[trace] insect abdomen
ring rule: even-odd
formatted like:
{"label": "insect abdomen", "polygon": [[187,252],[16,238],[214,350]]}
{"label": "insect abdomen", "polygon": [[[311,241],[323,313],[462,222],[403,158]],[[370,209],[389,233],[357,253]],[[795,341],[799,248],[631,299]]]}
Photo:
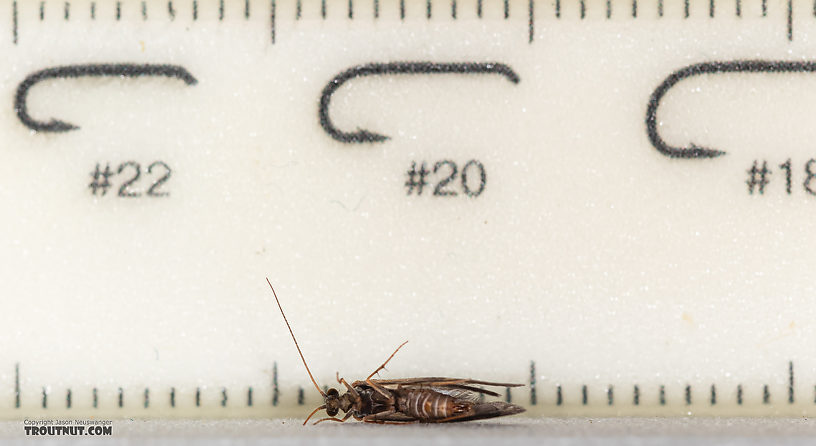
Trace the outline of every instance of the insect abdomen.
{"label": "insect abdomen", "polygon": [[398,410],[402,413],[420,420],[433,420],[447,418],[469,410],[469,407],[462,407],[466,405],[452,397],[432,390],[426,390],[418,389],[416,390],[404,390],[399,393],[399,397],[397,402]]}

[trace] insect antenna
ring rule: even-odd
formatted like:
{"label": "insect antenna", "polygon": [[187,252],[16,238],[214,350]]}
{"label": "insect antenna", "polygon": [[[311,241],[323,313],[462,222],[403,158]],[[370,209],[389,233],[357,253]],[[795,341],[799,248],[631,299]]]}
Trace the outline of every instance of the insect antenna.
{"label": "insect antenna", "polygon": [[[300,356],[309,376],[315,387],[324,398],[326,397],[326,394],[322,391],[311,373],[309,368],[304,357],[289,323],[282,308],[273,286],[267,277],[266,279],[269,285],[273,292],[273,294],[286,324],[289,330]],[[320,407],[325,409],[325,406]],[[320,409],[319,407],[315,412]],[[313,411],[312,415],[315,413]]]}

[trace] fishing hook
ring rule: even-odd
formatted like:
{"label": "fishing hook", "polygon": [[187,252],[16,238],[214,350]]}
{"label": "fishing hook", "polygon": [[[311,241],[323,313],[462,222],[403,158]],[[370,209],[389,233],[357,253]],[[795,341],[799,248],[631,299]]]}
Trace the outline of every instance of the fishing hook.
{"label": "fishing hook", "polygon": [[691,142],[688,147],[675,147],[668,144],[659,135],[657,123],[657,112],[663,97],[674,85],[683,80],[692,77],[707,74],[734,73],[787,73],[816,72],[816,62],[773,61],[753,60],[736,60],[738,61],[714,62],[708,62],[691,65],[678,70],[669,75],[653,92],[649,100],[646,116],[646,128],[649,139],[653,146],[663,155],[674,158],[713,158],[727,154],[724,151],[703,147]]}
{"label": "fishing hook", "polygon": [[393,62],[391,63],[374,63],[355,66],[336,75],[323,89],[319,105],[319,121],[321,126],[333,139],[345,143],[375,143],[387,140],[388,136],[362,129],[352,132],[347,132],[340,130],[333,124],[329,115],[329,108],[332,96],[343,84],[352,79],[358,77],[395,74],[497,74],[503,76],[513,83],[518,84],[520,80],[519,76],[507,65],[499,63],[445,63],[423,62]]}
{"label": "fishing hook", "polygon": [[27,105],[27,98],[29,90],[38,83],[49,79],[64,78],[115,76],[122,77],[161,76],[180,79],[188,85],[195,85],[197,81],[186,69],[180,66],[170,65],[130,64],[88,64],[86,65],[73,65],[53,67],[35,72],[24,79],[18,86],[15,97],[14,108],[21,122],[31,130],[45,132],[65,132],[78,129],[79,127],[67,122],[61,121],[53,118],[47,122],[36,120],[29,115]]}

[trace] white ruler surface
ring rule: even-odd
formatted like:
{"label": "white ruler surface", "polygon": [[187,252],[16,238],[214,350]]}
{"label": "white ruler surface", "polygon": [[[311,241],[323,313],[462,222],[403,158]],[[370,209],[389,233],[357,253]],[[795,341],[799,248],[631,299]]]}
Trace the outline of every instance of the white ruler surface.
{"label": "white ruler surface", "polygon": [[816,129],[816,4],[802,0],[324,0],[0,1],[0,416],[227,417],[304,415],[319,404],[265,281],[271,279],[320,385],[335,386],[335,371],[350,380],[364,378],[404,340],[411,340],[380,377],[449,376],[526,383],[501,395],[537,415],[812,415],[816,410]]}

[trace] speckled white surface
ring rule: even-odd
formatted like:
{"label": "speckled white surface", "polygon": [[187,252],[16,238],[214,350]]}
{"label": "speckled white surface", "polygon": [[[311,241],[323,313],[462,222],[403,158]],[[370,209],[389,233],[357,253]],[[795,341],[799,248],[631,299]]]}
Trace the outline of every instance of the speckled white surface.
{"label": "speckled white surface", "polygon": [[[46,2],[46,21],[39,21],[38,2],[18,2],[18,44],[0,37],[0,210],[0,416],[51,415],[66,410],[69,388],[73,414],[238,417],[288,416],[318,404],[263,277],[272,279],[319,382],[333,385],[335,371],[352,380],[366,376],[403,340],[411,340],[383,377],[442,375],[536,383],[536,414],[812,414],[816,367],[816,286],[813,281],[816,200],[805,190],[805,166],[814,153],[812,123],[816,78],[812,75],[717,75],[685,80],[668,94],[658,116],[662,136],[673,144],[697,143],[729,152],[716,160],[685,160],[663,157],[649,144],[644,121],[649,95],[670,73],[691,63],[742,58],[800,60],[816,59],[811,3],[794,1],[793,41],[787,40],[786,2],[770,2],[764,18],[759,1],[745,2],[739,19],[723,4],[711,21],[707,1],[692,1],[688,20],[680,2],[667,2],[661,19],[653,2],[642,2],[634,20],[629,2],[615,1],[612,19],[604,18],[604,1],[586,1],[586,19],[580,18],[579,2],[564,2],[557,19],[549,1],[535,2],[533,44],[529,43],[528,1],[510,1],[510,19],[504,20],[500,2],[487,2],[480,20],[473,1],[460,1],[456,22],[438,2],[431,22],[424,18],[424,1],[408,1],[406,21],[399,20],[398,2],[382,2],[379,20],[361,3],[352,21],[337,1],[322,20],[317,2],[307,2],[298,21],[294,1],[276,1],[276,44],[270,42],[271,2],[254,1],[250,18],[243,18],[243,2],[227,1],[224,21],[218,21],[217,1],[201,1],[194,21],[190,2],[179,2],[172,21],[165,2],[150,0],[145,21],[138,1],[125,1],[117,22],[114,2],[98,2],[95,21],[88,16],[89,2],[75,2],[70,20],[61,19],[61,2]],[[382,144],[345,145],[323,133],[317,118],[319,94],[332,76],[358,63],[405,61],[501,61],[519,73],[518,86],[498,76],[385,76],[351,81],[335,94],[330,112],[338,128],[369,128],[393,137]],[[29,105],[32,116],[70,120],[82,128],[65,134],[33,134],[17,119],[12,106],[16,86],[31,72],[56,65],[115,62],[179,64],[199,81],[190,87],[172,79],[82,79],[45,82],[31,90]],[[487,169],[487,187],[479,198],[406,195],[405,174],[412,162],[448,160],[460,165],[477,158]],[[119,198],[115,190],[95,198],[88,187],[95,164],[137,162],[145,167],[158,159],[173,169],[165,198]],[[773,172],[765,195],[749,194],[745,181],[753,160],[767,160]],[[781,164],[792,159],[792,194],[786,194]],[[531,403],[530,387],[513,392],[514,402]],[[0,24],[12,23],[8,0],[0,6]],[[15,364],[19,364],[20,410],[15,410]],[[298,386],[306,388],[305,407],[296,406]],[[279,384],[279,405],[272,407],[274,380]],[[154,179],[143,169],[140,191]],[[175,388],[177,409],[170,409],[170,391]],[[247,409],[248,389],[253,388],[254,407]]]}
{"label": "speckled white surface", "polygon": [[[70,438],[74,443],[85,444],[91,441],[124,444],[136,443],[159,444],[255,444],[259,443],[348,445],[373,443],[446,445],[463,443],[479,445],[526,444],[592,445],[597,444],[656,444],[660,445],[705,444],[761,445],[768,444],[807,444],[816,432],[814,423],[808,419],[692,418],[549,418],[534,420],[516,418],[497,422],[448,425],[396,426],[365,425],[360,423],[303,427],[298,419],[209,421],[204,420],[150,421],[125,421],[114,423],[113,436],[104,438]],[[0,426],[0,434],[6,443],[21,440],[23,431],[21,422],[2,422]],[[38,441],[65,442],[68,438],[43,437]]]}

